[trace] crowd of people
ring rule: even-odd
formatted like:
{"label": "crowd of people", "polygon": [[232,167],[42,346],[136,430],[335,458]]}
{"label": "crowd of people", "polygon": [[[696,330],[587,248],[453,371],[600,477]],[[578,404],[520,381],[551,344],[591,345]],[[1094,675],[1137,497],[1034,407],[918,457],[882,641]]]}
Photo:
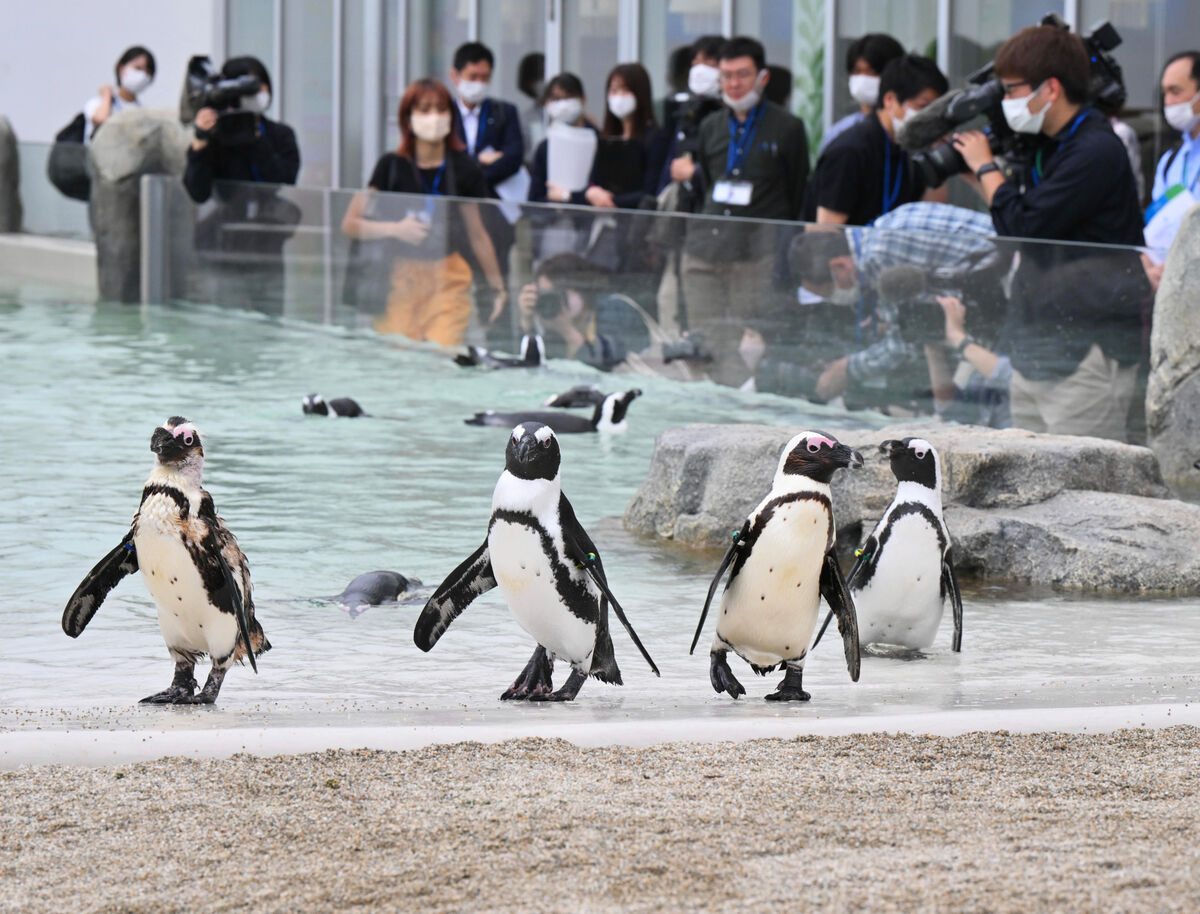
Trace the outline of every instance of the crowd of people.
{"label": "crowd of people", "polygon": [[[639,63],[616,64],[603,84],[604,118],[591,121],[582,79],[569,71],[542,78],[540,54],[520,61],[520,85],[531,101],[523,110],[493,94],[494,56],[477,41],[458,47],[445,82],[429,76],[408,86],[398,107],[399,146],[383,154],[340,224],[351,245],[350,270],[382,270],[374,285],[347,276],[347,301],[375,316],[376,328],[450,346],[460,345],[473,327],[502,341],[508,333],[542,332],[554,353],[608,369],[634,368],[899,414],[938,413],[947,419],[1116,438],[1136,437],[1137,396],[1146,361],[1148,321],[1165,251],[1195,193],[1200,159],[1200,51],[1171,56],[1161,77],[1165,120],[1182,138],[1159,161],[1145,209],[1119,112],[1091,104],[1089,53],[1079,36],[1046,24],[1021,30],[994,57],[1007,129],[1032,141],[1032,167],[1018,179],[996,159],[994,131],[958,129],[949,138],[965,166],[961,177],[982,199],[979,211],[952,205],[900,141],[911,119],[950,89],[935,63],[882,34],[866,34],[849,46],[844,71],[857,109],[832,125],[811,165],[807,126],[785,108],[791,74],[767,63],[760,41],[707,35],[672,55],[676,91],[656,104],[649,75]],[[236,144],[218,142],[222,112],[206,105],[195,111],[184,186],[201,203],[221,180],[267,185],[294,184],[301,162],[294,132],[266,115],[271,102],[271,76],[255,57],[225,61],[221,78],[253,77],[258,88],[234,109],[251,112],[253,129]],[[131,105],[154,75],[154,57],[140,46],[121,55],[116,77],[86,108],[89,138],[120,106]],[[564,187],[551,178],[550,149],[556,124],[593,137],[596,151],[585,187]],[[221,191],[222,205],[242,213],[271,211],[275,190]],[[287,231],[264,243],[277,255]]]}

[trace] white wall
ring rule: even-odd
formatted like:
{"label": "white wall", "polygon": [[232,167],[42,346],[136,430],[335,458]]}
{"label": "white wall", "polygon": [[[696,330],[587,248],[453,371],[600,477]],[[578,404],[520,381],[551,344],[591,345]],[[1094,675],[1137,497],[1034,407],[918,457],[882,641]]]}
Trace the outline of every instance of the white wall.
{"label": "white wall", "polygon": [[222,0],[187,0],[183,2],[155,0],[121,0],[117,3],[97,0],[36,0],[32,2],[4,2],[4,26],[0,30],[0,113],[10,119],[20,142],[47,142],[75,116],[104,83],[113,83],[115,61],[129,45],[143,44],[156,56],[157,78],[142,95],[145,106],[176,108],[188,58],[194,54],[213,54],[220,42],[215,34],[217,8],[223,8]]}

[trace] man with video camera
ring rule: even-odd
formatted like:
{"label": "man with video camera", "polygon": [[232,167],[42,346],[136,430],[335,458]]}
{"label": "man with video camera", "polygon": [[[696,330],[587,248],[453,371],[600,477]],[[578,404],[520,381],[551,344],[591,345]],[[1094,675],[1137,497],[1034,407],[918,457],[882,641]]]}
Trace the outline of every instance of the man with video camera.
{"label": "man with video camera", "polygon": [[[1009,237],[1115,245],[1142,245],[1143,234],[1135,182],[1124,147],[1102,113],[1088,106],[1091,76],[1088,50],[1081,38],[1053,25],[1024,28],[999,48],[994,70],[1003,89],[1003,117],[1012,131],[1037,137],[1031,167],[1022,181],[1007,179],[982,131],[957,132],[953,144],[977,178],[998,234]],[[1065,245],[1029,244],[1021,249],[1004,332],[1014,370],[1011,389],[1012,425],[1033,430],[1124,439],[1141,351],[1141,307],[1150,290],[1136,252]]]}

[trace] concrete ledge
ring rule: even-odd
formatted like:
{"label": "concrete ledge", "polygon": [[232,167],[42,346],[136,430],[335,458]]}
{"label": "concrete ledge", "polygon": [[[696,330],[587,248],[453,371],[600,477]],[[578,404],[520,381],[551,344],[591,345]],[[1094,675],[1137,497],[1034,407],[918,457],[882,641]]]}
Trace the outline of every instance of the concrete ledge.
{"label": "concrete ledge", "polygon": [[27,285],[49,287],[78,298],[96,299],[98,291],[95,244],[87,241],[23,234],[0,234],[0,285],[18,288]]}

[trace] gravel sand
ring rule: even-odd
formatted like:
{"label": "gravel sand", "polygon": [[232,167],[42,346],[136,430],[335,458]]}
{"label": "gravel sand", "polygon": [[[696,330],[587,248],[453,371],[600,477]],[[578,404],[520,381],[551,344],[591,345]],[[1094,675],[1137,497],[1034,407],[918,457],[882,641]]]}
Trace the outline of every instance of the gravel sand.
{"label": "gravel sand", "polygon": [[975,733],[954,737],[871,735],[582,749],[561,740],[522,739],[498,744],[459,743],[406,752],[343,750],[301,755],[197,761],[178,758],[103,768],[31,767],[0,774],[0,911],[439,911],[732,910],[783,904],[788,910],[887,911],[1200,911],[1200,728],[1177,727],[1096,735]]}

